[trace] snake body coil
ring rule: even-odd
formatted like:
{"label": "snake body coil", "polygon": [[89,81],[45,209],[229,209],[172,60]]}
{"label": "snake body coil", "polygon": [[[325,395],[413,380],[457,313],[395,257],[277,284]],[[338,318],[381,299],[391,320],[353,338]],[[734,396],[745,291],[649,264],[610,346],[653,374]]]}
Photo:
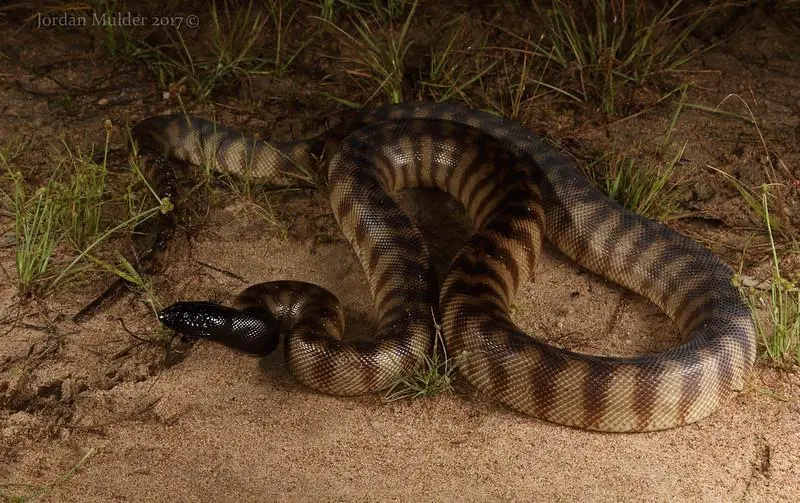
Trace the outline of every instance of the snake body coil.
{"label": "snake body coil", "polygon": [[[299,170],[315,170],[318,157],[326,160],[333,213],[366,271],[379,319],[375,341],[342,342],[343,321],[339,302],[320,287],[296,282],[274,282],[251,287],[238,296],[243,312],[201,304],[178,304],[161,313],[163,323],[185,333],[206,336],[255,353],[271,352],[277,343],[277,330],[287,332],[285,349],[290,368],[302,383],[326,393],[348,395],[377,391],[417,369],[432,349],[437,296],[425,244],[411,219],[391,200],[390,193],[408,187],[433,187],[447,192],[465,206],[476,232],[454,258],[438,298],[447,355],[459,358],[459,370],[473,386],[512,408],[555,423],[602,431],[643,431],[669,428],[697,421],[714,411],[732,391],[740,389],[755,359],[756,339],[751,313],[732,281],[732,271],[704,247],[665,227],[626,210],[594,189],[564,155],[514,121],[453,105],[413,105],[409,103],[360,113],[351,123],[307,141],[275,144],[254,140],[204,120],[174,116],[149,118],[133,130],[142,153],[173,158],[236,174],[248,174],[274,184],[292,184]],[[595,357],[559,349],[525,335],[509,319],[510,306],[519,288],[533,273],[543,234],[580,265],[652,300],[676,323],[687,342],[658,354],[633,358]]]}

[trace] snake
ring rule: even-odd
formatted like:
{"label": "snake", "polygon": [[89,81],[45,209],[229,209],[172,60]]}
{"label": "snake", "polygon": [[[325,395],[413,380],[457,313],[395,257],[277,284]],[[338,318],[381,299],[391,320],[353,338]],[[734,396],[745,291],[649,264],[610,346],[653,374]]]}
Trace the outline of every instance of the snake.
{"label": "snake", "polygon": [[[756,357],[756,332],[753,317],[730,268],[706,247],[670,228],[628,210],[595,188],[568,156],[515,120],[451,103],[404,103],[356,112],[351,118],[307,140],[276,142],[248,136],[211,121],[181,114],[150,117],[132,129],[140,156],[181,161],[277,185],[294,185],[305,172],[326,175],[332,213],[365,271],[378,320],[372,340],[348,340],[344,335],[343,309],[334,295],[322,287],[289,279],[248,286],[230,307],[203,301],[180,301],[159,312],[161,323],[187,336],[208,338],[249,353],[265,355],[276,349],[281,336],[289,369],[302,384],[328,395],[359,395],[387,389],[400,378],[417,373],[431,355],[438,335],[463,378],[482,394],[516,411],[553,423],[590,430],[622,433],[661,430],[689,424],[709,416],[732,394],[743,389]],[[596,356],[562,349],[523,332],[512,320],[513,302],[522,285],[532,279],[545,237],[580,266],[649,299],[671,319],[682,335],[682,343],[660,352],[629,357]],[[436,188],[463,204],[474,231],[452,261],[439,289],[423,234],[391,196],[403,188]]]}

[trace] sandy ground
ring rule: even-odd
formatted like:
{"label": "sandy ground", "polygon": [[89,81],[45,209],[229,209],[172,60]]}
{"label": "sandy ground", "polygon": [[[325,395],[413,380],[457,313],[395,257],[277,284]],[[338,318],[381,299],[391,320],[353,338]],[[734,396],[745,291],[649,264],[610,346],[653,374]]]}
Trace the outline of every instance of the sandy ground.
{"label": "sandy ground", "polygon": [[[552,425],[505,410],[471,393],[442,395],[408,402],[385,403],[380,397],[336,398],[317,394],[295,383],[278,353],[261,361],[210,343],[197,343],[180,363],[164,370],[152,348],[139,347],[115,358],[130,342],[110,317],[123,316],[133,332],[153,326],[151,319],[133,320],[129,312],[143,310],[123,301],[105,316],[77,328],[69,322],[56,324],[66,335],[44,362],[28,373],[14,365],[3,376],[6,394],[15,398],[3,415],[2,441],[12,447],[0,465],[0,479],[44,484],[62,475],[91,450],[79,472],[44,497],[48,501],[668,501],[794,501],[800,492],[800,437],[798,400],[782,401],[764,391],[771,389],[796,396],[800,383],[796,375],[780,375],[760,365],[747,388],[712,417],[697,424],[666,432],[632,435],[597,434]],[[577,332],[590,339],[589,346],[642,346],[630,340],[635,333],[654,334],[643,346],[654,348],[663,343],[657,335],[670,324],[650,306],[578,270],[548,252],[536,283],[525,290],[518,317],[544,326]],[[331,287],[355,312],[369,311],[360,292],[367,292],[358,264],[344,243],[321,247],[312,255],[304,243],[219,236],[213,240],[201,240],[169,273],[183,278],[177,286],[181,299],[190,288],[203,298],[229,280],[216,274],[197,274],[196,260],[232,268],[249,279],[299,278]],[[43,337],[33,331],[16,330],[4,336],[2,358],[9,359]],[[600,338],[620,302],[623,307],[610,340]],[[584,292],[571,301],[570,292]]]}
{"label": "sandy ground", "polygon": [[[503,409],[460,384],[454,392],[412,401],[387,402],[380,396],[341,398],[319,395],[295,382],[279,352],[259,360],[211,343],[177,344],[167,353],[159,346],[142,344],[121,327],[144,339],[158,333],[157,322],[138,297],[129,295],[85,324],[76,325],[68,318],[104,286],[107,277],[41,299],[20,300],[13,286],[13,247],[0,247],[0,261],[6,277],[0,293],[0,500],[21,502],[20,496],[40,493],[39,502],[256,501],[799,501],[800,493],[800,375],[759,362],[745,389],[705,421],[671,431],[631,435],[598,434],[553,425]],[[322,194],[303,192],[276,197],[284,234],[259,219],[247,204],[237,201],[213,210],[198,231],[177,240],[166,271],[153,282],[164,302],[182,299],[226,299],[249,283],[277,279],[300,279],[328,287],[341,298],[358,331],[368,331],[371,312],[366,281],[352,251],[336,229]],[[600,354],[632,354],[663,349],[679,340],[669,321],[649,303],[575,267],[549,246],[533,283],[524,286],[514,318],[529,331],[565,347]],[[86,97],[87,109],[102,96],[122,96],[128,108],[51,115],[51,105],[62,89],[45,76],[62,54],[50,45],[45,33],[4,26],[0,38],[32,48],[19,51],[0,80],[3,108],[0,138],[22,131],[39,140],[61,137],[102,139],[99,116],[124,121],[132,109],[136,118],[167,109],[143,105],[139,86],[116,94],[106,88]],[[701,66],[715,70],[712,103],[731,92],[755,92],[760,97],[759,110],[780,154],[796,161],[798,94],[786,85],[800,78],[796,58],[765,66],[758,58],[734,59],[729,48],[708,54]],[[708,116],[686,116],[682,134],[692,141],[688,157],[698,164],[710,158],[723,167],[740,166],[759,146],[751,131],[734,142],[730,124],[721,122],[709,129]],[[419,219],[428,220],[434,249],[452,247],[463,232],[461,220],[441,221],[451,210],[447,202],[418,191],[402,199]],[[87,66],[91,75],[108,75],[102,64],[77,56],[78,64],[61,68],[60,78],[82,80],[79,70]],[[766,95],[770,83],[783,82],[784,94]],[[0,227],[7,243],[12,221],[2,216]],[[716,198],[718,213],[731,213],[724,198]],[[622,125],[654,138],[642,125]],[[757,264],[748,274],[763,274],[763,264]],[[29,162],[32,167],[41,151],[37,146]],[[727,155],[741,144],[746,154]],[[761,30],[750,34],[765,45]],[[234,271],[244,282],[220,271]]]}

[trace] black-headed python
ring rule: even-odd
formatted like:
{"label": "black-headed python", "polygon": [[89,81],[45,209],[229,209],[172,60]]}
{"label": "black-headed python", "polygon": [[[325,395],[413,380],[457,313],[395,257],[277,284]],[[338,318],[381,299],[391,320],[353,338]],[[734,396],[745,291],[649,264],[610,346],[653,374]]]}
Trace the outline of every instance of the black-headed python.
{"label": "black-headed python", "polygon": [[[431,352],[435,334],[435,305],[441,314],[441,328],[448,355],[457,358],[459,372],[480,391],[514,409],[555,423],[593,430],[629,432],[665,429],[694,422],[711,414],[732,391],[741,389],[756,357],[756,337],[752,315],[732,280],[732,270],[701,245],[659,224],[628,211],[596,190],[562,153],[515,121],[450,104],[405,104],[360,113],[350,122],[307,141],[280,143],[251,139],[208,121],[177,115],[145,119],[132,134],[143,155],[177,159],[234,174],[248,174],[271,184],[293,185],[300,168],[327,170],[332,211],[365,270],[378,315],[377,332],[374,341],[346,341],[341,338],[344,326],[340,303],[326,290],[306,283],[283,281],[252,286],[239,295],[236,309],[203,302],[176,303],[159,314],[164,324],[185,334],[208,337],[252,353],[267,354],[278,346],[278,332],[284,333],[286,359],[297,380],[326,394],[355,395],[386,389],[401,376],[415,372]],[[560,349],[530,337],[515,326],[508,313],[521,284],[531,276],[541,248],[542,233],[580,265],[652,300],[676,323],[687,342],[658,354],[630,358],[596,357]],[[394,191],[412,187],[431,187],[447,192],[464,205],[476,232],[454,258],[439,293],[436,288],[425,243],[415,225],[390,197]]]}

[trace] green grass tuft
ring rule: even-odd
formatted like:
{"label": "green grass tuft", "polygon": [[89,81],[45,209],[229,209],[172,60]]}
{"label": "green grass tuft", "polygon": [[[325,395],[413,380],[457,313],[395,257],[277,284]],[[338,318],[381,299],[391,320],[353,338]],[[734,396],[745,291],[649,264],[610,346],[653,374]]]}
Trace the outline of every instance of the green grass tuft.
{"label": "green grass tuft", "polygon": [[485,49],[489,34],[481,34],[478,38],[468,32],[468,26],[463,18],[458,18],[443,28],[443,32],[449,28],[450,32],[441,47],[434,45],[429,50],[429,64],[420,81],[420,90],[427,98],[437,102],[449,101],[457,97],[467,103],[471,101],[466,92],[469,88],[481,83],[482,79],[499,64],[501,60],[490,56]]}
{"label": "green grass tuft", "polygon": [[28,297],[52,271],[52,260],[60,242],[59,223],[65,208],[58,182],[50,182],[32,191],[19,171],[15,171],[8,174],[14,188],[9,192],[3,191],[0,195],[3,205],[9,208],[15,223],[15,263],[17,275],[17,288],[20,294]]}
{"label": "green grass tuft", "polygon": [[454,359],[448,358],[441,333],[441,328],[437,323],[436,327],[436,337],[432,356],[426,356],[422,366],[414,374],[400,378],[389,388],[384,397],[386,401],[393,401],[426,397],[436,395],[451,390],[457,365]]}
{"label": "green grass tuft", "polygon": [[[619,155],[613,151],[600,159],[585,171],[590,180],[605,193],[628,209],[649,218],[664,222],[685,216],[679,210],[679,200],[683,193],[685,179],[677,178],[677,172],[686,147],[685,143],[664,164],[652,160],[640,161],[633,157]],[[659,147],[656,159],[662,158],[671,140],[672,133],[683,109],[686,88],[684,87],[680,99]]]}
{"label": "green grass tuft", "polygon": [[113,236],[130,231],[141,222],[159,213],[172,210],[168,200],[158,200],[156,205],[144,206],[143,202],[128,206],[131,214],[121,223],[107,227],[102,223],[106,206],[117,201],[110,199],[106,182],[106,167],[112,130],[110,121],[105,121],[106,138],[101,161],[96,163],[93,156],[64,144],[64,151],[53,161],[55,165],[47,181],[39,184],[27,179],[15,165],[14,146],[8,145],[0,151],[0,172],[4,172],[5,183],[0,186],[0,201],[14,221],[15,259],[18,292],[23,296],[42,295],[49,292],[69,277],[86,269],[89,264],[103,262],[92,253],[103,243]]}
{"label": "green grass tuft", "polygon": [[257,55],[255,49],[267,22],[266,16],[260,9],[254,8],[251,1],[245,8],[229,12],[229,3],[224,1],[221,14],[214,3],[210,4],[211,30],[210,43],[198,44],[187,42],[180,30],[176,30],[173,37],[168,31],[170,42],[143,52],[144,57],[152,61],[151,66],[156,69],[162,83],[165,87],[175,83],[185,83],[199,101],[206,100],[222,86],[248,78],[250,74],[263,72],[269,61]]}
{"label": "green grass tuft", "polygon": [[396,34],[392,24],[384,25],[373,16],[370,20],[360,14],[355,15],[356,21],[353,27],[355,35],[329,20],[321,19],[326,25],[332,29],[351,50],[354,55],[344,59],[349,63],[355,64],[355,68],[348,71],[348,75],[357,79],[366,79],[377,88],[366,101],[370,102],[378,92],[384,92],[390,103],[399,103],[404,101],[404,88],[405,62],[408,51],[413,42],[408,39],[408,31],[417,6],[416,0],[410,10],[403,24]]}
{"label": "green grass tuft", "polygon": [[[112,130],[111,122],[107,119],[104,123],[106,134],[102,162],[95,162],[93,152],[85,154],[78,150],[73,151],[65,142],[66,155],[62,160],[69,173],[63,187],[64,192],[61,196],[65,205],[65,209],[62,215],[63,220],[61,226],[66,232],[67,238],[74,248],[79,249],[83,248],[101,232],[101,217],[106,191],[107,159]],[[63,167],[59,165],[57,172]]]}
{"label": "green grass tuft", "polygon": [[601,190],[627,208],[646,217],[663,222],[680,217],[678,199],[681,193],[681,181],[673,182],[678,165],[685,149],[685,145],[679,149],[674,157],[663,166],[653,162],[639,162],[633,157],[621,156],[613,152],[599,162],[605,165],[602,169],[604,174],[599,181]]}
{"label": "green grass tuft", "polygon": [[145,61],[158,77],[164,87],[180,91],[185,85],[198,101],[208,101],[218,90],[237,85],[259,75],[282,74],[290,67],[297,57],[316,37],[316,32],[298,41],[290,48],[287,42],[289,33],[297,23],[298,9],[292,7],[294,2],[286,0],[268,2],[264,8],[252,0],[236,8],[233,2],[227,0],[222,2],[210,2],[208,12],[210,26],[208,37],[188,40],[180,28],[164,32],[165,42],[157,45],[149,46],[142,42],[133,57]]}
{"label": "green grass tuft", "polygon": [[[763,298],[755,289],[751,289],[746,297],[754,314],[756,322],[756,327],[764,349],[764,355],[771,361],[776,364],[800,365],[800,273],[796,272],[793,276],[788,277],[781,271],[779,257],[776,249],[769,217],[768,186],[764,186],[761,200],[763,211],[767,216],[765,222],[770,240],[772,275],[770,283],[768,300]],[[759,307],[767,309],[772,332],[760,322],[756,312]]]}
{"label": "green grass tuft", "polygon": [[550,9],[545,10],[535,3],[532,5],[544,22],[545,35],[543,40],[529,43],[533,52],[561,69],[569,80],[578,84],[570,94],[576,93],[586,101],[598,99],[607,113],[613,113],[617,106],[616,98],[621,88],[630,85],[641,85],[657,74],[675,70],[696,55],[691,52],[686,54],[683,48],[693,30],[707,17],[719,8],[716,3],[682,15],[676,14],[683,1],[666,3],[660,10],[654,11],[647,0],[601,0],[590,2],[578,0],[554,0]]}

